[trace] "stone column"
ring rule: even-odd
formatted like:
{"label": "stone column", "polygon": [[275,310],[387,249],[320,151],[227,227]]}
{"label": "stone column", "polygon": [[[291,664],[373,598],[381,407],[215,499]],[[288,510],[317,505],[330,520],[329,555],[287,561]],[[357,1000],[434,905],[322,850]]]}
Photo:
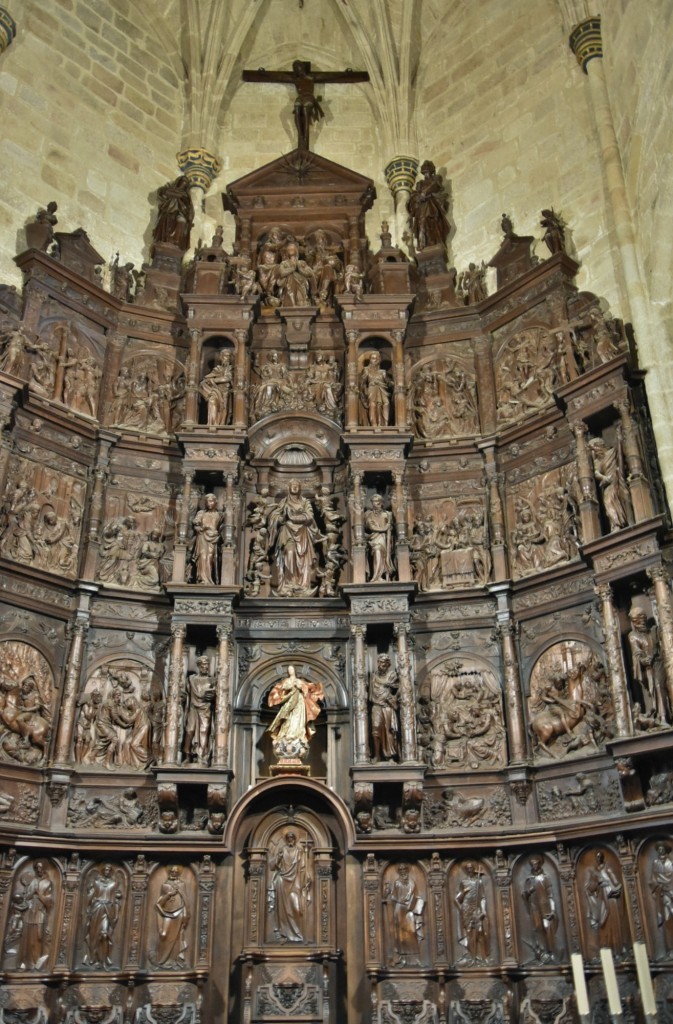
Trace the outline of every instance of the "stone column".
{"label": "stone column", "polygon": [[653,582],[659,631],[659,636],[666,675],[666,684],[670,707],[673,709],[673,605],[668,574],[662,565],[648,569],[648,575]]}
{"label": "stone column", "polygon": [[172,582],[183,584],[186,579],[186,547],[189,522],[189,513],[192,483],[194,479],[194,471],[188,470],[184,472],[184,483],[182,492],[179,499],[177,530],[177,537],[174,552]]}
{"label": "stone column", "polygon": [[198,422],[198,389],[201,360],[201,330],[197,328],[190,328],[190,347],[187,371],[184,427],[193,426]]}
{"label": "stone column", "polygon": [[59,713],[59,721],[54,761],[54,767],[67,767],[71,762],[71,749],[77,706],[77,701],[84,650],[84,643],[89,624],[88,614],[79,613],[71,629],[71,644],[67,662],[65,680]]}
{"label": "stone column", "polygon": [[646,477],[638,430],[630,406],[630,400],[626,397],[613,403],[620,416],[622,430],[623,450],[628,472],[627,480],[636,523],[652,517],[654,509],[648,481]]}
{"label": "stone column", "polygon": [[190,185],[190,194],[194,210],[194,220],[190,237],[190,248],[194,249],[199,241],[204,241],[204,196],[222,168],[222,163],[220,159],[203,148],[193,147],[181,151],[176,157],[181,173],[187,177]]}
{"label": "stone column", "polygon": [[637,331],[640,362],[644,369],[657,369],[657,375],[648,380],[648,394],[654,429],[664,476],[670,486],[673,476],[673,447],[670,436],[671,409],[667,394],[671,388],[673,375],[663,354],[668,350],[668,340],[660,322],[651,315],[644,275],[641,270],[640,259],[619,147],[612,115],[603,59],[603,51],[600,16],[593,16],[580,21],[573,29],[569,38],[570,46],[588,80],[589,100],[593,114],[605,181],[606,203],[613,220],[615,236],[621,264],[620,287],[623,296],[625,320],[631,320]]}
{"label": "stone column", "polygon": [[176,765],[178,761],[180,738],[180,730],[182,707],[182,691],[184,683],[184,640],[186,636],[187,628],[184,623],[173,623],[171,627],[172,639],[170,659],[169,686],[166,702],[166,713],[162,764],[167,765]]}
{"label": "stone column", "polygon": [[509,743],[510,763],[515,764],[526,761],[527,755],[526,733],[521,685],[515,641],[516,625],[509,620],[498,624],[497,634],[501,644],[501,654],[503,663],[504,693],[505,710],[507,722],[507,731]]}
{"label": "stone column", "polygon": [[233,426],[238,429],[245,429],[247,424],[246,407],[246,400],[248,392],[249,379],[248,366],[248,352],[247,348],[248,330],[235,330],[235,336],[237,345],[236,350],[234,381],[233,412]]}
{"label": "stone column", "polygon": [[601,603],[604,639],[604,647],[607,657],[609,678],[615,712],[615,724],[618,737],[630,736],[633,731],[630,702],[628,693],[619,625],[612,599],[611,587],[608,582],[597,586],[595,591]]}
{"label": "stone column", "polygon": [[230,700],[230,676],[231,672],[230,657],[230,649],[232,633],[231,623],[222,623],[217,626],[218,648],[218,667],[216,683],[216,695],[214,733],[213,768],[229,768],[229,740],[231,719]]}
{"label": "stone column", "polygon": [[408,229],[407,203],[414,186],[418,172],[419,162],[416,158],[402,155],[393,158],[385,168],[386,181],[393,197],[395,212],[393,240],[398,247],[402,245],[403,236]]}
{"label": "stone column", "polygon": [[367,722],[367,687],[365,657],[365,625],[351,625],[351,633],[354,642],[353,675],[353,705],[354,727],[354,756],[356,764],[367,764],[370,759]]}
{"label": "stone column", "polygon": [[360,333],[356,330],[345,330],[348,344],[345,380],[346,403],[345,414],[345,420],[346,430],[352,430],[357,428],[358,422],[359,385],[357,359],[357,342]]}
{"label": "stone column", "polygon": [[399,681],[400,726],[401,742],[401,762],[417,761],[417,751],[415,705],[414,693],[410,667],[408,624],[402,622],[394,625],[394,633],[396,641],[397,668]]}
{"label": "stone column", "polygon": [[581,542],[585,544],[601,536],[595,480],[590,452],[587,441],[588,429],[584,421],[572,425],[571,429],[575,437],[577,462],[577,475],[581,496],[579,512],[580,518]]}
{"label": "stone column", "polygon": [[360,236],[359,219],[357,215],[351,215],[348,220],[349,232],[349,240],[348,261],[356,266],[359,270],[361,269]]}
{"label": "stone column", "polygon": [[351,493],[349,497],[349,507],[351,515],[351,570],[353,583],[364,583],[366,579],[366,542],[364,526],[364,502],[362,489],[363,473],[354,473]]}
{"label": "stone column", "polygon": [[412,580],[408,540],[407,517],[408,512],[406,491],[404,484],[404,477],[402,472],[393,472],[394,492],[391,499],[391,504],[394,515],[397,541],[396,543],[397,579],[403,582],[408,582]]}

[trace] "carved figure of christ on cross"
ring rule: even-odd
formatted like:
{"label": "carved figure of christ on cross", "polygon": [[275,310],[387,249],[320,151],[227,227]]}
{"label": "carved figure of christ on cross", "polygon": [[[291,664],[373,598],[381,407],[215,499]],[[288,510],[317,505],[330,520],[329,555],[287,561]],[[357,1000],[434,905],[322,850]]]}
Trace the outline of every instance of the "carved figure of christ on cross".
{"label": "carved figure of christ on cross", "polygon": [[293,114],[298,136],[297,149],[304,151],[309,151],[309,133],[311,124],[316,123],[324,117],[324,112],[315,93],[316,83],[352,83],[369,81],[369,76],[367,72],[347,70],[342,72],[317,72],[311,70],[311,61],[294,60],[291,71],[267,71],[263,68],[256,70],[242,70],[243,81],[258,82],[292,83],[297,91]]}

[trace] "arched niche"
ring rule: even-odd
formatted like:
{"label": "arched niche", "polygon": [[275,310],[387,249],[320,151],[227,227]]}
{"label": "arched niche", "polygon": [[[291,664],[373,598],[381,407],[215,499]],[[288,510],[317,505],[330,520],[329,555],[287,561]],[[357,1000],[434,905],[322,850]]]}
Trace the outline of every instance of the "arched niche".
{"label": "arched niche", "polygon": [[[232,967],[228,997],[232,1005],[241,1001],[241,1019],[259,1019],[260,1000],[274,997],[269,988],[283,980],[291,983],[298,999],[305,995],[319,1009],[314,1019],[345,1020],[344,991],[344,963],[357,923],[342,911],[346,904],[346,852],[354,840],[352,819],[343,801],[319,782],[286,776],[259,784],[233,807],[225,829],[224,840],[233,853],[225,883],[224,905],[237,907],[239,912],[223,916],[221,930],[216,922],[214,958],[228,957]],[[293,872],[297,844],[302,861]],[[296,834],[294,845],[286,839],[288,831]]]}
{"label": "arched niche", "polygon": [[431,939],[428,933],[428,887],[425,872],[419,864],[401,861],[388,865],[382,872],[381,908],[384,955],[386,965],[392,968],[409,968],[427,966],[432,958]]}
{"label": "arched niche", "polygon": [[471,859],[452,864],[448,874],[449,917],[452,922],[451,933],[454,937],[453,960],[457,968],[470,967],[479,967],[499,962],[497,906],[494,883],[489,867],[479,860]]}
{"label": "arched niche", "polygon": [[368,335],[359,342],[357,356],[357,378],[359,397],[358,423],[362,426],[374,429],[384,428],[395,424],[395,405],[393,396],[394,368],[393,345],[389,339],[376,335]]}
{"label": "arched niche", "polygon": [[512,873],[512,899],[516,929],[516,945],[519,963],[548,965],[561,963],[566,955],[566,935],[560,884],[556,866],[548,856],[534,852],[520,857],[514,866]]}
{"label": "arched niche", "polygon": [[120,968],[124,965],[127,903],[129,892],[129,878],[127,869],[109,861],[105,861],[91,865],[83,872],[80,890],[80,907],[76,953],[77,965],[84,970],[96,970]]}
{"label": "arched niche", "polygon": [[199,896],[197,881],[192,869],[184,865],[171,864],[154,869],[150,877],[147,892],[145,930],[144,928],[146,968],[157,970],[184,970],[194,966],[193,953],[195,946],[195,937],[199,924],[198,906]]}
{"label": "arched niche", "polygon": [[598,960],[601,947],[610,947],[616,960],[631,955],[632,945],[627,898],[619,859],[613,850],[605,846],[590,846],[581,851],[577,858],[575,876],[576,893],[582,934],[584,955],[589,960]]}
{"label": "arched niche", "polygon": [[637,876],[640,895],[640,903],[643,913],[643,922],[649,957],[655,961],[673,961],[673,837],[662,835],[644,841],[640,847],[637,857]]}
{"label": "arched niche", "polygon": [[61,939],[58,923],[61,919],[62,873],[57,863],[46,858],[22,859],[15,869],[7,909],[3,944],[5,969],[29,972],[37,971],[47,973],[56,961]]}
{"label": "arched niche", "polygon": [[341,440],[340,432],[332,421],[316,412],[297,411],[291,414],[280,412],[271,414],[252,426],[249,433],[249,446],[254,460],[269,460],[282,467],[299,467],[319,464],[325,460],[335,460],[339,456]]}
{"label": "arched niche", "polygon": [[224,335],[212,334],[203,340],[201,348],[200,361],[197,423],[210,426],[225,426],[231,424],[233,417],[234,391],[234,378],[237,350],[237,343],[232,339]]}
{"label": "arched niche", "polygon": [[279,708],[268,707],[268,696],[273,687],[287,676],[290,664],[294,667],[297,676],[309,682],[321,682],[324,693],[324,705],[315,723],[316,730],[309,744],[309,753],[305,761],[313,777],[326,779],[329,785],[334,785],[338,762],[337,746],[348,741],[348,731],[344,727],[344,720],[347,713],[348,699],[345,684],[333,665],[316,652],[300,650],[280,657],[275,657],[260,664],[253,662],[235,697],[233,714],[243,727],[234,732],[238,749],[236,756],[237,763],[243,766],[243,782],[247,786],[271,775],[271,766],[276,763],[268,730]]}

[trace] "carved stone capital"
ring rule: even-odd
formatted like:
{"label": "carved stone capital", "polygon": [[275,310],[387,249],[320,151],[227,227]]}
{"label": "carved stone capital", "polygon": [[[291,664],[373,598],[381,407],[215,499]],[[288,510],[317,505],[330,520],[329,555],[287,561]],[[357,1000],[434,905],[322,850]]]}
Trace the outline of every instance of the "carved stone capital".
{"label": "carved stone capital", "polygon": [[174,639],[185,639],[187,631],[187,627],[185,623],[171,623],[171,634]]}
{"label": "carved stone capital", "polygon": [[176,159],[181,172],[188,178],[190,187],[197,187],[206,192],[223,167],[221,159],[202,148],[190,148],[176,154]]}
{"label": "carved stone capital", "polygon": [[8,12],[4,7],[0,7],[0,53],[4,52],[12,42],[16,35],[16,24]]}
{"label": "carved stone capital", "polygon": [[601,27],[601,18],[597,15],[583,20],[575,26],[569,37],[569,45],[582,69],[587,74],[587,64],[594,58],[603,58]]}
{"label": "carved stone capital", "polygon": [[389,162],[384,171],[389,189],[395,197],[400,190],[410,192],[413,188],[416,180],[419,164],[419,160],[413,157],[400,155],[395,157]]}

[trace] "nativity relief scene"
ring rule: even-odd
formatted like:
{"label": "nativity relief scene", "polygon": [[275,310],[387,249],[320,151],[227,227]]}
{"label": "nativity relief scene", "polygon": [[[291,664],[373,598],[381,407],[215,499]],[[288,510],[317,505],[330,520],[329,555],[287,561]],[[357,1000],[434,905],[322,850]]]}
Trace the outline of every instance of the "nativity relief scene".
{"label": "nativity relief scene", "polygon": [[292,72],[252,72],[250,80],[295,84],[296,149],[228,184],[221,203],[236,238],[227,252],[219,225],[208,245],[194,236],[193,182],[186,173],[159,188],[151,218],[151,255],[141,272],[118,257],[104,276],[94,241],[50,204],[28,223],[29,245],[15,258],[26,279],[22,295],[0,288],[0,649],[0,842],[1,987],[0,1020],[151,1024],[214,1021],[404,1024],[576,1021],[569,956],[580,951],[593,978],[606,945],[634,993],[633,942],[644,942],[663,979],[673,960],[673,838],[647,817],[673,803],[673,605],[666,544],[670,523],[633,335],[596,294],[579,289],[565,222],[551,209],[528,211],[539,238],[517,234],[509,214],[493,226],[493,259],[451,267],[450,171],[415,159],[403,193],[404,245],[381,223],[379,248],[368,240],[377,202],[372,180],[310,151],[310,130],[323,116],[316,89],[323,78],[305,61],[294,61]]}

